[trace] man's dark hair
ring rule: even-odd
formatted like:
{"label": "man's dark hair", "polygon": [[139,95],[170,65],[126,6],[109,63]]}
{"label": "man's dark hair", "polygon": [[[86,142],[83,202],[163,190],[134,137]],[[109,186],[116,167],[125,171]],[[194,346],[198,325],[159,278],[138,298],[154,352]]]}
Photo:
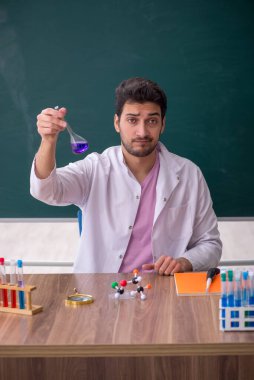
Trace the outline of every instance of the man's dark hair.
{"label": "man's dark hair", "polygon": [[167,106],[167,99],[166,95],[162,89],[160,88],[158,84],[150,80],[138,77],[135,77],[122,81],[116,89],[115,94],[115,112],[120,118],[125,102],[134,103],[139,103],[152,102],[158,104],[161,109],[162,120],[166,114]]}

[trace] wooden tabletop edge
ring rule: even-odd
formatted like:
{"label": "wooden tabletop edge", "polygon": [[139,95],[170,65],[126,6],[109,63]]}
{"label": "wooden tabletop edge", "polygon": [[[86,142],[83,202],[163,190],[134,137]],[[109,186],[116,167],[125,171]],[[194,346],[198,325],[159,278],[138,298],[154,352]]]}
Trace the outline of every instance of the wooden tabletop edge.
{"label": "wooden tabletop edge", "polygon": [[191,344],[164,344],[130,345],[132,344],[126,345],[115,344],[109,345],[58,345],[52,346],[38,345],[14,346],[8,345],[0,346],[0,357],[71,357],[115,357],[162,356],[207,356],[230,355],[253,355],[254,349],[254,342],[252,343],[240,343],[236,345],[232,345],[231,343]]}

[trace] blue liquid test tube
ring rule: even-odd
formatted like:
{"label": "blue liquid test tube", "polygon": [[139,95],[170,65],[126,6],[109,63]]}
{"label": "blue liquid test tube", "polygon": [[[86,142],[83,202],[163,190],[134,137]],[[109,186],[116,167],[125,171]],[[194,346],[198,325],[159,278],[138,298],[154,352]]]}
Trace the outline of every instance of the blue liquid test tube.
{"label": "blue liquid test tube", "polygon": [[[20,287],[24,287],[23,272],[23,264],[22,260],[17,260],[17,270],[18,286]],[[21,309],[25,309],[24,293],[23,291],[19,291],[19,308]]]}
{"label": "blue liquid test tube", "polygon": [[249,280],[250,288],[249,299],[249,303],[250,305],[254,305],[254,273],[253,271],[249,271]]}
{"label": "blue liquid test tube", "polygon": [[242,296],[241,279],[241,271],[237,270],[236,269],[235,275],[234,290],[234,294],[235,306],[240,307],[242,304]]}
{"label": "blue liquid test tube", "polygon": [[228,288],[227,301],[227,305],[230,307],[234,307],[234,287],[233,278],[234,280],[233,270],[228,270]]}
{"label": "blue liquid test tube", "polygon": [[[223,308],[227,307],[227,285],[226,272],[225,270],[221,270],[220,276],[221,278],[221,295],[220,299],[221,301],[221,305]],[[226,319],[225,321],[226,313],[225,309],[221,309],[221,320],[222,328],[225,329],[226,325]]]}
{"label": "blue liquid test tube", "polygon": [[249,303],[249,274],[247,270],[246,270],[242,272],[242,304],[243,306],[247,306]]}
{"label": "blue liquid test tube", "polygon": [[221,271],[221,275],[220,273],[221,279],[221,306],[223,307],[227,307],[227,284],[226,275],[226,271]]}

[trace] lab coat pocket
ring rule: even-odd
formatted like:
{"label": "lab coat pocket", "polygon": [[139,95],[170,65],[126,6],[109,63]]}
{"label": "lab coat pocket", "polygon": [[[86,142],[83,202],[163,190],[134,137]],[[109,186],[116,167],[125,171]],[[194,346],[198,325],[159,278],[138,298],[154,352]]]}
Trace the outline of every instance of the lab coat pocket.
{"label": "lab coat pocket", "polygon": [[178,240],[185,239],[190,237],[192,233],[192,227],[191,206],[188,204],[186,204],[181,206],[168,209],[168,215],[167,225],[168,235],[170,240]]}

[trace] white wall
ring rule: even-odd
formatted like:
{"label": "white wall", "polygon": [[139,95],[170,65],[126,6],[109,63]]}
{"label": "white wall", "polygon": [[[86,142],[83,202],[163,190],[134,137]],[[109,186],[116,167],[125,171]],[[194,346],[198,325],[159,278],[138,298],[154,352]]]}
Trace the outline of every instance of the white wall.
{"label": "white wall", "polygon": [[[73,262],[75,253],[77,249],[79,240],[78,224],[75,220],[71,220],[64,222],[44,222],[24,221],[20,222],[4,221],[0,220],[0,256],[8,260],[12,258],[27,261],[69,262]],[[219,228],[223,245],[223,253],[222,260],[254,260],[254,221],[219,221]],[[41,267],[32,267],[28,266],[23,269],[27,273],[63,273],[72,271],[71,266]]]}
{"label": "white wall", "polygon": [[[78,247],[79,237],[78,225],[76,221],[71,222],[0,222],[0,256],[7,260],[12,259],[21,259],[25,261],[53,262],[73,262],[75,253]],[[31,267],[24,267],[24,273],[59,273],[72,272],[71,266],[67,267]]]}

